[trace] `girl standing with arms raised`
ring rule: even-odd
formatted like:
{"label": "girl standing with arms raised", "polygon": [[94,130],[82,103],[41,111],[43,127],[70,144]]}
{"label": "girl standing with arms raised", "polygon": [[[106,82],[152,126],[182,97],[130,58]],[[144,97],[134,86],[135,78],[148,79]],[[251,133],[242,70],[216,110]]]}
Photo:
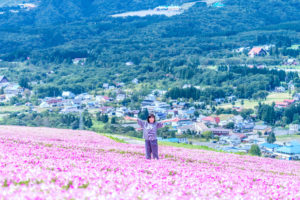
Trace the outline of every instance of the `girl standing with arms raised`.
{"label": "girl standing with arms raised", "polygon": [[146,122],[140,119],[127,116],[124,117],[125,120],[132,120],[137,121],[137,122],[141,127],[143,130],[143,137],[145,140],[146,159],[151,159],[151,152],[152,154],[154,159],[159,159],[158,154],[157,132],[157,129],[162,127],[164,126],[163,122],[166,122],[171,120],[166,120],[158,122],[156,122],[154,114],[150,114],[147,118]]}

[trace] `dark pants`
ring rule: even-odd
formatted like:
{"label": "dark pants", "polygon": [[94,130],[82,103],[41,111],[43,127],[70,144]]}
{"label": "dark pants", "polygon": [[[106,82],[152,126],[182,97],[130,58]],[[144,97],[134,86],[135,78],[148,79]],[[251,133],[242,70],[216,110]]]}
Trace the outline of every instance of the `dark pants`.
{"label": "dark pants", "polygon": [[153,158],[159,159],[158,156],[158,147],[157,140],[145,140],[146,157],[147,159],[151,159],[151,151],[153,155]]}

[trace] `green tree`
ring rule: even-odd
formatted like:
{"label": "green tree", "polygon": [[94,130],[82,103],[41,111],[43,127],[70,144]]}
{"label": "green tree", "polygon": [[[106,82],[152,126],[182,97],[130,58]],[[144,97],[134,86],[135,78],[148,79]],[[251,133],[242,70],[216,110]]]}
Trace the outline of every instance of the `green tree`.
{"label": "green tree", "polygon": [[84,126],[88,127],[88,128],[92,127],[93,123],[92,122],[92,118],[90,113],[86,110],[83,112],[83,122]]}
{"label": "green tree", "polygon": [[143,109],[138,115],[139,118],[143,120],[146,120],[149,114],[148,109]]}
{"label": "green tree", "polygon": [[212,138],[213,134],[212,131],[204,131],[202,134],[203,137],[206,138],[207,141]]}
{"label": "green tree", "polygon": [[20,76],[22,77],[18,80],[20,81],[18,82],[21,87],[26,88],[30,88],[28,83],[29,81],[27,77],[23,76]]}
{"label": "green tree", "polygon": [[117,121],[116,117],[112,117],[111,120],[111,124],[116,124],[117,122]]}
{"label": "green tree", "polygon": [[269,143],[273,143],[277,140],[276,139],[274,132],[272,132],[268,135],[267,140],[267,142]]}
{"label": "green tree", "polygon": [[257,144],[253,144],[253,146],[252,144],[249,152],[251,155],[260,156],[261,156],[261,152],[259,146]]}
{"label": "green tree", "polygon": [[226,124],[225,128],[230,129],[234,129],[234,122],[228,122],[230,123]]}
{"label": "green tree", "polygon": [[109,120],[109,118],[107,114],[103,114],[102,116],[101,114],[101,120],[102,122],[107,123]]}

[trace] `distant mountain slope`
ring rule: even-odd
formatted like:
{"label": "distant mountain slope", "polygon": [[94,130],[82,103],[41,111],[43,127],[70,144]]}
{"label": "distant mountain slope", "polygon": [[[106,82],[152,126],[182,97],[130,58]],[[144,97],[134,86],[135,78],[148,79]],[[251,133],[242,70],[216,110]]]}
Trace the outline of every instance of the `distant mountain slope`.
{"label": "distant mountain slope", "polygon": [[[44,0],[37,8],[27,12],[14,13],[6,12],[0,16],[0,59],[8,61],[24,61],[29,57],[32,64],[43,67],[45,63],[63,64],[63,66],[72,64],[72,59],[79,57],[87,57],[87,66],[121,69],[127,61],[133,61],[137,66],[121,72],[131,74],[121,79],[127,81],[134,76],[142,76],[141,80],[145,80],[144,73],[158,71],[165,65],[165,71],[172,73],[178,72],[183,77],[190,77],[182,75],[186,72],[186,67],[191,73],[199,64],[210,65],[225,65],[229,63],[242,64],[249,62],[246,57],[242,58],[234,57],[232,50],[241,47],[250,47],[258,45],[273,44],[278,48],[287,48],[292,44],[300,44],[300,0],[294,0],[223,0],[221,6],[209,6],[205,3],[199,2],[182,14],[171,17],[159,16],[113,18],[109,15],[125,12],[152,9],[161,5],[180,5],[191,1],[185,0],[126,0]],[[274,57],[251,62],[262,64],[269,63],[278,64],[281,58]],[[171,70],[167,65],[171,66],[177,70]]]}

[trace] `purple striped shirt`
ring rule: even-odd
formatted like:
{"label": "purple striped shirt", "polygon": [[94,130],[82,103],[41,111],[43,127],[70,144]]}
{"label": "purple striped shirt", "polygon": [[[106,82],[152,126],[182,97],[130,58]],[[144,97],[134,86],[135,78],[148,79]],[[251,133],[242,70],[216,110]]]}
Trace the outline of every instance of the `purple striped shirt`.
{"label": "purple striped shirt", "polygon": [[157,129],[162,127],[164,126],[162,122],[147,123],[149,122],[147,121],[145,121],[138,119],[137,122],[141,127],[142,129],[143,127],[143,138],[146,140],[156,140],[157,138]]}

